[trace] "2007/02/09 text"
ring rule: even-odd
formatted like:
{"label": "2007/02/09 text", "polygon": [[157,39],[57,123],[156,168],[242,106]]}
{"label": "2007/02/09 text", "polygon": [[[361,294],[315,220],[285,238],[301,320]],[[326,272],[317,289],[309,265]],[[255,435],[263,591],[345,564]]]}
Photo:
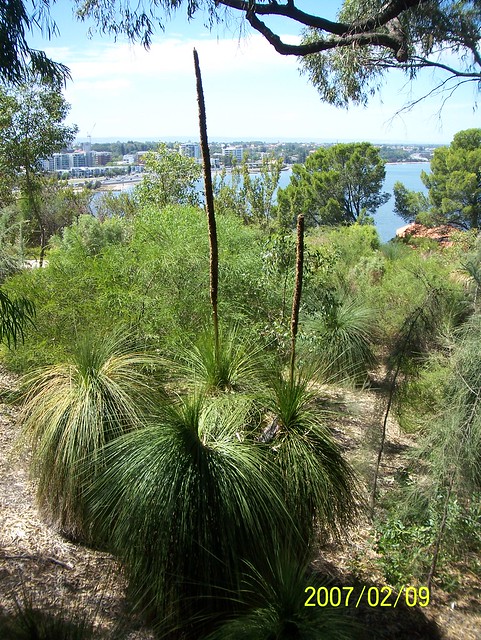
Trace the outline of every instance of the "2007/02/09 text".
{"label": "2007/02/09 text", "polygon": [[335,607],[345,607],[352,606],[359,607],[363,599],[369,607],[390,607],[394,608],[403,600],[408,607],[418,606],[423,607],[428,606],[430,599],[429,587],[423,586],[418,587],[403,585],[396,596],[391,587],[387,586],[378,587],[374,586],[368,588],[364,586],[360,592],[353,587],[322,586],[317,588],[310,586],[306,587],[305,592],[307,596],[304,606]]}

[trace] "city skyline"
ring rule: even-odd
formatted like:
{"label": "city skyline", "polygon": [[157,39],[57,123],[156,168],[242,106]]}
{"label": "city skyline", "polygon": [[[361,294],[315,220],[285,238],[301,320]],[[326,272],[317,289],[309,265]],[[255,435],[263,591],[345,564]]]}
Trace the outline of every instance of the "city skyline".
{"label": "city skyline", "polygon": [[[472,85],[461,87],[446,103],[439,116],[440,98],[432,95],[411,111],[395,115],[409,101],[415,99],[432,88],[433,77],[441,78],[440,73],[425,72],[411,85],[398,71],[391,74],[380,95],[372,98],[367,108],[355,107],[345,111],[322,103],[314,87],[299,73],[297,59],[279,55],[260,35],[253,33],[241,39],[238,25],[228,30],[221,26],[211,32],[204,27],[201,15],[189,23],[181,13],[167,23],[164,32],[155,34],[150,51],[121,40],[115,43],[109,38],[95,35],[90,40],[86,34],[91,24],[78,22],[61,5],[53,5],[53,14],[59,26],[60,36],[49,41],[36,37],[31,42],[38,48],[45,49],[50,56],[70,67],[73,80],[66,83],[65,97],[72,106],[68,121],[79,126],[79,140],[92,136],[92,141],[103,138],[196,140],[198,126],[192,51],[195,46],[198,51],[203,75],[209,137],[213,140],[279,140],[340,142],[366,140],[376,143],[448,144],[457,130],[481,125],[479,114],[475,109],[476,95]],[[338,2],[327,2],[326,9],[334,17]],[[283,26],[286,30],[285,38],[294,41],[299,37]]]}

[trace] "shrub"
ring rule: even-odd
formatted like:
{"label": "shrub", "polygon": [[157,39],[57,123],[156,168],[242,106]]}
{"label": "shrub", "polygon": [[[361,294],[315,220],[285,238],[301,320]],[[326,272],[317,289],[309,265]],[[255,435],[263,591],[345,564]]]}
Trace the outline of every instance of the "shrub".
{"label": "shrub", "polygon": [[373,311],[361,301],[347,297],[333,297],[331,305],[326,305],[316,313],[306,319],[305,323],[304,340],[304,349],[319,360],[319,368],[324,378],[329,381],[353,381],[362,384],[366,379],[368,370],[374,364],[375,358],[373,350],[373,346],[375,335]]}
{"label": "shrub", "polygon": [[153,394],[148,378],[139,369],[153,363],[152,359],[144,354],[127,351],[126,341],[115,337],[106,337],[101,340],[86,336],[79,339],[69,361],[33,372],[25,377],[23,382],[27,390],[21,416],[24,437],[31,443],[33,470],[38,479],[37,497],[41,508],[51,522],[66,536],[90,540],[84,493],[104,464],[102,448],[106,443],[133,429],[139,428],[143,422],[143,412],[149,404]]}
{"label": "shrub", "polygon": [[[26,332],[25,345],[7,357],[10,366],[18,370],[58,361],[66,356],[78,330],[101,335],[115,326],[127,326],[140,339],[171,354],[182,339],[195,337],[210,315],[208,296],[208,249],[205,214],[201,210],[189,207],[169,207],[161,211],[147,210],[138,213],[131,222],[117,219],[102,223],[89,220],[82,232],[70,229],[58,247],[49,254],[49,267],[19,274],[5,283],[5,291],[12,297],[25,297],[36,301],[37,310],[36,329]],[[271,316],[278,315],[282,295],[262,278],[262,261],[261,236],[254,227],[245,227],[234,216],[224,216],[219,221],[220,263],[219,283],[220,313],[227,323],[248,324],[254,328],[267,326]],[[121,239],[116,232],[122,230]]]}

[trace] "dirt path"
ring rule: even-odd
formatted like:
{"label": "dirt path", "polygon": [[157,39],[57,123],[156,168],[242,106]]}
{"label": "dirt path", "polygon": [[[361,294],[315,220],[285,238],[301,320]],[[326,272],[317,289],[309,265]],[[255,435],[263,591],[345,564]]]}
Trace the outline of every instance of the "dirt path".
{"label": "dirt path", "polygon": [[[455,593],[447,593],[438,587],[433,590],[429,606],[422,610],[422,617],[410,617],[409,612],[401,611],[399,615],[391,610],[364,612],[367,623],[383,630],[372,638],[442,638],[448,640],[481,640],[481,585],[478,578],[470,572],[467,566],[460,562],[453,570],[460,585]],[[330,415],[336,437],[342,444],[350,461],[366,483],[366,496],[370,488],[385,407],[385,401],[381,395],[373,391],[350,392],[343,390],[333,398],[336,411]],[[327,564],[333,568],[333,577],[347,585],[357,578],[360,585],[383,587],[385,583],[372,542],[372,530],[367,519],[361,519],[351,531],[349,538],[344,545],[337,544],[323,550],[322,554]],[[388,492],[407,465],[408,456],[415,443],[415,437],[403,434],[394,419],[390,417],[387,424],[387,437],[380,472],[378,488],[380,494]],[[417,624],[420,635],[416,635]]]}

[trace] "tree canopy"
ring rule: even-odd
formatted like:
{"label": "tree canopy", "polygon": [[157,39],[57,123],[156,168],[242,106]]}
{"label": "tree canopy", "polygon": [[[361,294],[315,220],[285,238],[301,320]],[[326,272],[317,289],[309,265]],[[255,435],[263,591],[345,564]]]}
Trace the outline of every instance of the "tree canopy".
{"label": "tree canopy", "polygon": [[468,129],[457,133],[449,147],[441,147],[435,150],[431,165],[431,173],[422,172],[421,177],[429,192],[429,199],[421,193],[408,191],[400,182],[394,186],[395,201],[395,211],[407,221],[416,220],[430,224],[451,224],[464,229],[479,228],[481,224],[481,129]]}
{"label": "tree canopy", "polygon": [[36,172],[39,168],[39,161],[60,150],[72,142],[78,127],[65,125],[64,121],[70,108],[68,104],[56,88],[34,84],[24,84],[12,89],[0,89],[0,165],[2,172],[11,171],[18,172],[22,169],[27,172]]}
{"label": "tree canopy", "polygon": [[[241,16],[281,54],[300,56],[302,67],[325,100],[339,106],[347,106],[349,102],[364,103],[381,85],[385,72],[393,68],[401,69],[412,78],[423,68],[437,68],[448,74],[438,87],[454,89],[451,83],[481,82],[481,54],[479,47],[481,36],[481,6],[478,0],[389,0],[383,3],[376,0],[344,0],[336,20],[326,19],[321,9],[310,13],[300,9],[296,0],[153,0],[148,5],[110,0],[77,0],[80,19],[93,18],[101,32],[117,35],[125,34],[133,40],[139,40],[146,46],[150,45],[156,27],[164,28],[165,20],[173,12],[184,6],[189,20],[200,12],[207,13],[209,26],[228,19],[229,14]],[[271,18],[283,18],[299,27],[302,38],[298,44],[288,43],[268,25]]]}
{"label": "tree canopy", "polygon": [[[405,72],[409,79],[413,79],[423,69],[436,69],[443,72],[443,76],[429,93],[446,91],[446,97],[461,84],[481,81],[481,53],[479,47],[481,36],[481,4],[476,0],[421,0],[415,3],[391,1],[384,4],[371,0],[345,0],[338,19],[351,28],[344,36],[330,37],[323,47],[325,39],[323,28],[310,25],[304,33],[301,46],[305,47],[306,54],[301,63],[303,69],[320,93],[323,99],[332,104],[345,107],[351,102],[363,104],[381,87],[386,72],[394,68]],[[358,23],[373,24],[373,32],[358,35]],[[313,46],[313,53],[308,52],[308,46]],[[400,48],[393,46],[397,40]]]}
{"label": "tree canopy", "polygon": [[194,205],[199,204],[199,195],[196,189],[196,181],[201,177],[201,166],[192,158],[183,156],[178,152],[168,149],[165,144],[160,144],[157,151],[150,151],[144,155],[144,164],[147,172],[142,181],[135,189],[134,196],[141,205],[154,205],[160,208],[173,204],[187,204]]}
{"label": "tree canopy", "polygon": [[[79,20],[93,20],[100,32],[114,36],[125,35],[132,41],[139,41],[148,48],[157,29],[163,30],[171,14],[184,8],[188,20],[201,13],[210,27],[220,22],[229,22],[229,16],[240,16],[281,54],[299,56],[302,68],[319,91],[323,99],[338,106],[347,106],[350,102],[363,103],[380,87],[385,73],[392,68],[400,69],[413,78],[422,68],[436,68],[447,74],[437,88],[452,90],[458,84],[481,81],[481,6],[478,0],[389,0],[383,3],[376,0],[344,0],[335,20],[328,19],[320,9],[310,13],[300,8],[296,0],[154,0],[146,3],[124,0],[74,0]],[[26,32],[38,29],[49,38],[58,31],[50,15],[51,0],[34,3],[30,12],[22,0],[0,0],[0,33],[3,46],[0,55],[0,79],[15,83],[24,80],[29,68],[43,77],[64,81],[69,72],[66,67],[50,60],[45,53],[31,48],[27,41]],[[287,43],[272,27],[272,20],[281,17],[299,27],[301,39],[297,44]]]}
{"label": "tree canopy", "polygon": [[40,160],[60,151],[72,142],[77,131],[77,127],[63,124],[70,107],[56,87],[36,84],[25,84],[8,89],[0,89],[0,204],[3,196],[4,204],[12,194],[12,185],[19,189],[21,196],[20,203],[26,218],[34,222],[43,252],[48,238],[49,220],[55,207],[52,200],[42,195],[44,185],[40,179]]}
{"label": "tree canopy", "polygon": [[280,189],[277,194],[280,219],[283,225],[291,223],[300,212],[304,214],[308,225],[350,223],[362,220],[365,215],[372,214],[389,199],[389,194],[381,192],[385,176],[385,167],[378,150],[369,142],[340,144],[325,148],[321,148],[309,157],[304,165],[297,164],[293,166],[290,184],[284,189]]}

